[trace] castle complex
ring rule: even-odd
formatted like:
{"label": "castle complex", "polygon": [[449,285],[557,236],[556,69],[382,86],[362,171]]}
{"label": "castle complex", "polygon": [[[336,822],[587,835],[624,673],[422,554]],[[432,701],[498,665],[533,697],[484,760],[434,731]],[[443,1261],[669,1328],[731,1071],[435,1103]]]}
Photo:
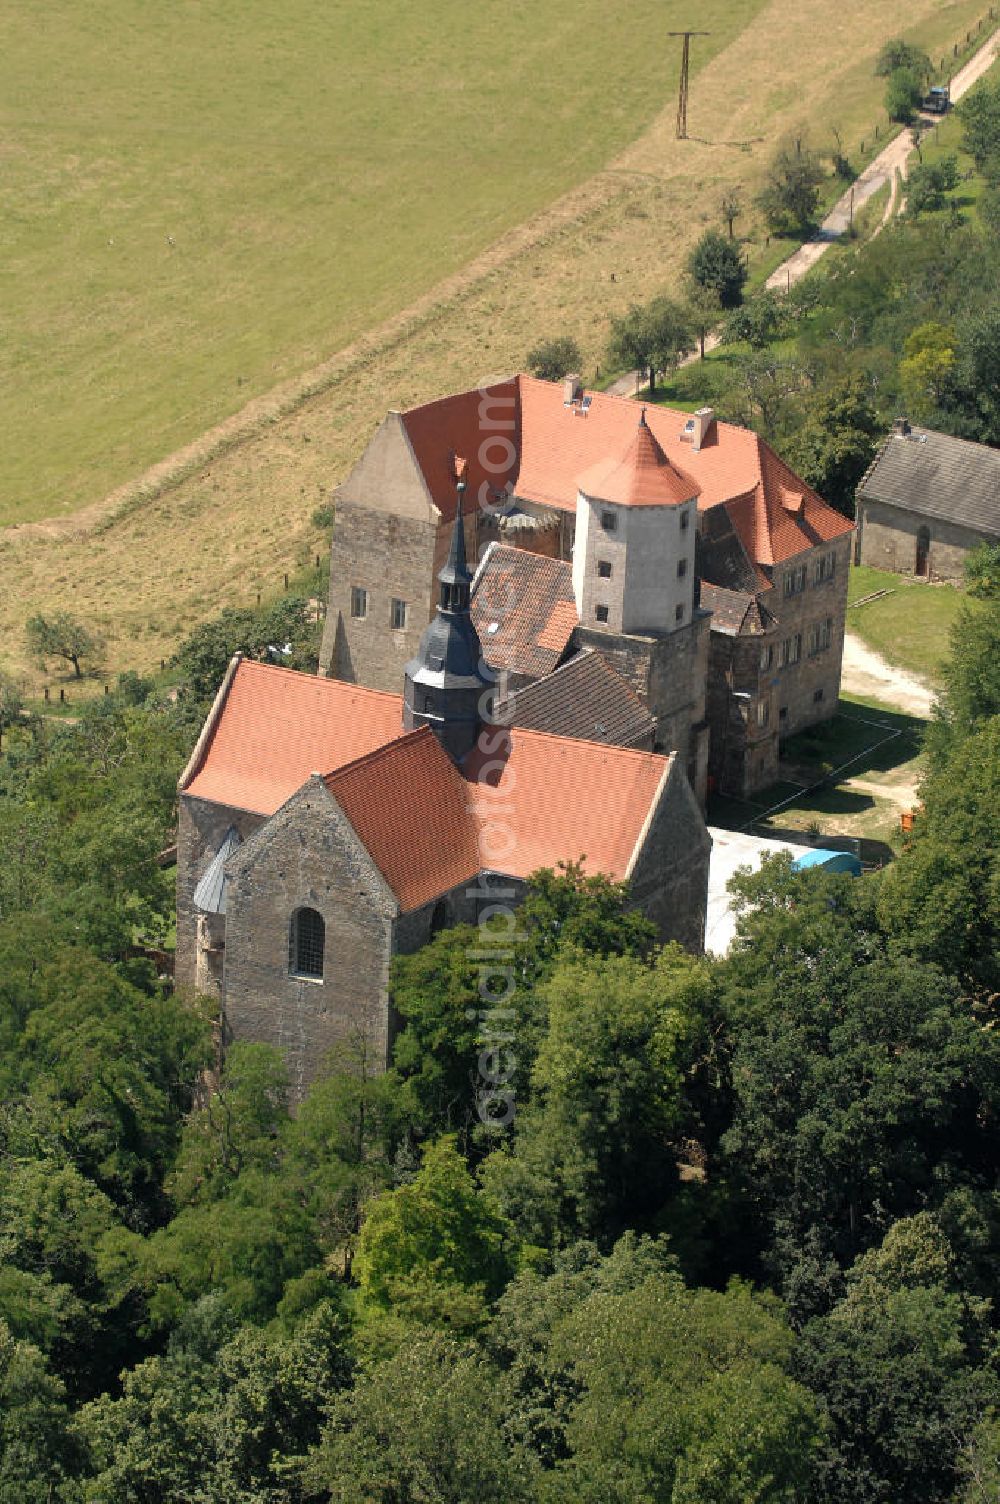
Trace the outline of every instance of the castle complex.
{"label": "castle complex", "polygon": [[[585,649],[598,656],[649,713],[653,749],[678,755],[702,804],[709,786],[740,797],[776,781],[779,740],[835,713],[839,687],[852,524],[809,489],[754,432],[719,422],[709,408],[692,415],[583,390],[573,378],[559,385],[522,376],[388,416],[337,494],[329,608],[320,671],[349,682],[393,690],[433,611],[435,576],[447,549],[459,478],[464,480],[463,520],[470,558],[477,561],[472,607],[488,664],[502,675],[517,708],[518,691],[541,681]],[[543,691],[532,698],[533,724],[543,724]]]}
{"label": "castle complex", "polygon": [[710,840],[701,813],[709,786],[744,795],[775,779],[778,738],[835,712],[839,683],[851,524],[821,501],[754,434],[719,423],[708,409],[689,416],[521,377],[387,417],[337,496],[330,603],[318,677],[234,658],[181,781],[178,841],[177,980],[219,999],[224,1035],[276,1043],[288,1053],[296,1095],[348,1037],[363,1034],[375,1059],[388,1061],[393,1029],[388,981],[391,956],[421,948],[441,927],[480,921],[519,901],[531,873],[569,861],[625,884],[662,939],[703,948]]}

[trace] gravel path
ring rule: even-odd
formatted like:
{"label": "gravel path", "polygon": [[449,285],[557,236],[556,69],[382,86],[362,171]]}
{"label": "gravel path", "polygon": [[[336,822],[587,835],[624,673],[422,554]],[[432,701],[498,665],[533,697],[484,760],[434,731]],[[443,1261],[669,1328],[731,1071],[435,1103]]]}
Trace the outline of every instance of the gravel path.
{"label": "gravel path", "polygon": [[890,664],[879,654],[865,645],[861,639],[849,632],[845,636],[841,686],[843,691],[879,700],[896,709],[923,718],[930,715],[936,692],[923,680]]}

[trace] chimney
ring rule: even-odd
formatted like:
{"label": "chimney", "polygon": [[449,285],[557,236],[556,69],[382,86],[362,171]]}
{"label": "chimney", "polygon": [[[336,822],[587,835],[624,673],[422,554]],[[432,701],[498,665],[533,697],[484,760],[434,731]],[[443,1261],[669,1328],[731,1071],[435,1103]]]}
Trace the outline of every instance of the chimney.
{"label": "chimney", "polygon": [[699,409],[694,414],[692,438],[692,445],[693,449],[696,453],[708,440],[715,421],[714,408],[705,406]]}
{"label": "chimney", "polygon": [[902,436],[908,436],[911,431],[911,427],[907,418],[903,417],[899,417],[894,420],[892,430],[894,434]]}
{"label": "chimney", "polygon": [[580,376],[573,374],[565,376],[563,383],[564,393],[564,406],[572,406],[582,398],[583,387]]}

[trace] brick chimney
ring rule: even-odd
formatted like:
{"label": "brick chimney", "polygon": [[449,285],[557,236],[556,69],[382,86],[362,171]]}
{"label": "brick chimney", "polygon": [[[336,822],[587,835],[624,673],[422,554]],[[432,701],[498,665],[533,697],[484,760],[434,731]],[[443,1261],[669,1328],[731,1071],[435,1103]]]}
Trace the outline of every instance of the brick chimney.
{"label": "brick chimney", "polygon": [[715,413],[712,407],[706,406],[697,410],[694,415],[694,424],[692,434],[692,448],[696,453],[708,440],[715,422]]}

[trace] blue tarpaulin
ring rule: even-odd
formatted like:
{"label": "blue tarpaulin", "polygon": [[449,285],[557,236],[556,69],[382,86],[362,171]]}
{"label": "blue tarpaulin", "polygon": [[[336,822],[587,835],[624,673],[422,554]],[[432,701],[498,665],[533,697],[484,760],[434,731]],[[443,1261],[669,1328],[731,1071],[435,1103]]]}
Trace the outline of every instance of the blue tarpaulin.
{"label": "blue tarpaulin", "polygon": [[792,871],[803,871],[810,868],[820,867],[829,872],[842,872],[857,876],[862,873],[862,864],[858,857],[850,853],[820,848],[816,848],[805,853],[792,862]]}

